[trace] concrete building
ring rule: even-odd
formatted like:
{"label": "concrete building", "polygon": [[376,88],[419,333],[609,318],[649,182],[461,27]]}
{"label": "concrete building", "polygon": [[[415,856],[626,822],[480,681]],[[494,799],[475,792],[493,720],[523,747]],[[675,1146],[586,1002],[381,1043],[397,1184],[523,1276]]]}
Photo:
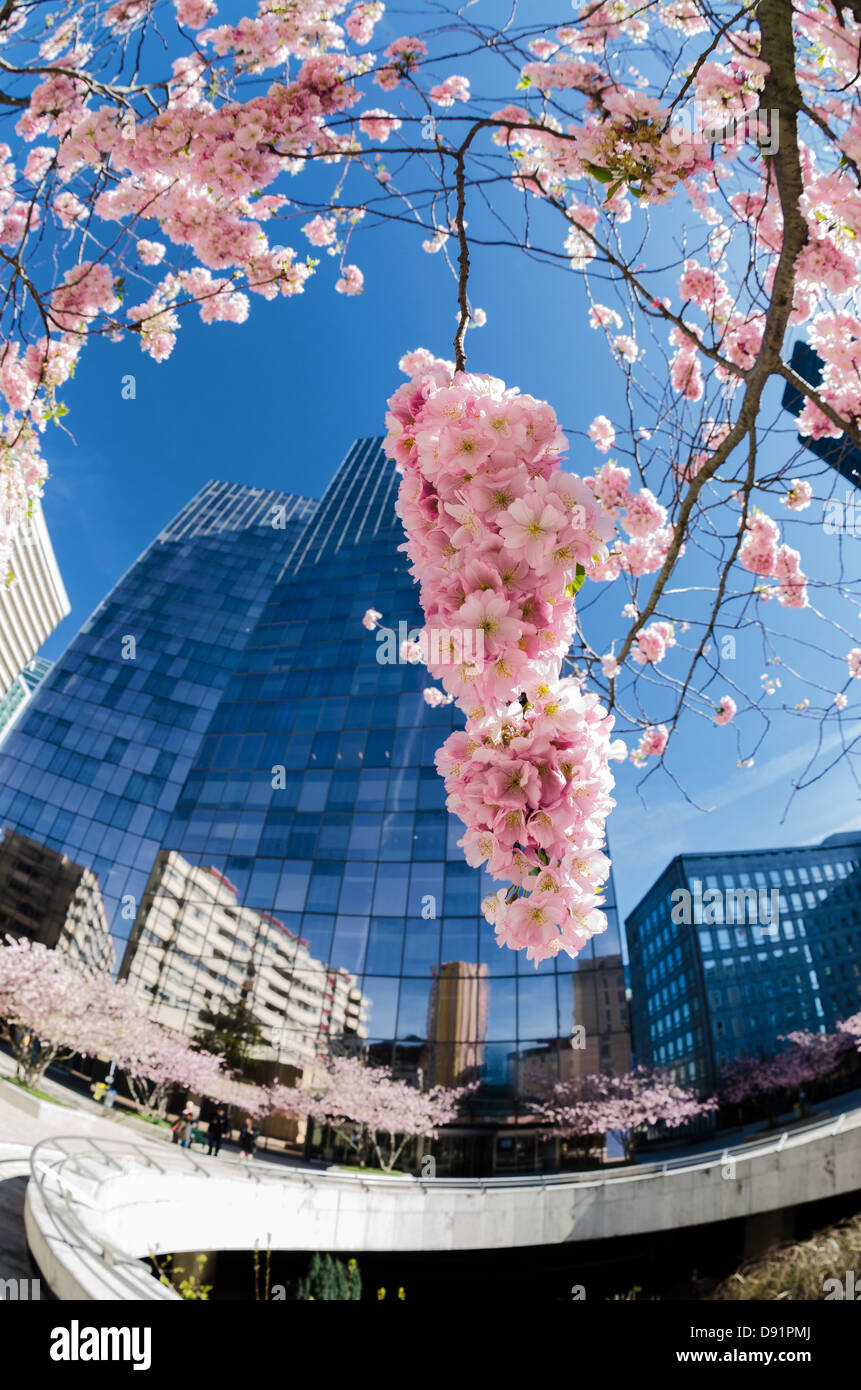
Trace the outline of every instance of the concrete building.
{"label": "concrete building", "polygon": [[40,503],[36,501],[30,518],[20,530],[14,543],[10,567],[13,582],[0,587],[0,698],[10,691],[22,671],[71,609],[56,561]]}
{"label": "concrete building", "polygon": [[427,1033],[432,1085],[457,1086],[477,1080],[482,1072],[487,1027],[489,986],[487,965],[471,962],[454,961],[442,963],[434,969],[434,981],[431,992]]}
{"label": "concrete building", "polygon": [[330,968],[312,956],[306,943],[272,914],[240,906],[235,885],[212,866],[194,866],[175,851],[159,851],[120,970],[120,976],[147,1001],[149,1013],[161,1024],[190,1036],[204,1027],[204,1018],[240,1001],[262,1030],[262,1038],[249,1049],[249,1062],[270,1064],[270,1074],[283,1065],[310,1074],[327,1050],[327,1040],[352,1042],[366,1037],[366,1006],[353,974]]}

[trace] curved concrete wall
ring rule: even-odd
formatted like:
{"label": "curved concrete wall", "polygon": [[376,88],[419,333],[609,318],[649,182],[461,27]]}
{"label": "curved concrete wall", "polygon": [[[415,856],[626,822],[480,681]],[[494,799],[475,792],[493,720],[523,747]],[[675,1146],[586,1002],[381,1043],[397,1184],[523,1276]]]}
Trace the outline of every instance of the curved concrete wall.
{"label": "curved concrete wall", "polygon": [[[89,1155],[86,1172],[78,1178],[64,1170],[60,1187],[75,1221],[94,1247],[114,1248],[132,1260],[167,1252],[263,1248],[342,1251],[442,1251],[505,1248],[655,1232],[769,1212],[861,1188],[861,1110],[763,1145],[603,1174],[565,1175],[548,1178],[462,1180],[367,1176],[264,1166],[228,1168],[219,1161],[197,1161],[189,1171],[176,1164],[161,1172],[132,1155],[101,1166]],[[38,1223],[39,1212],[28,1198],[28,1232]],[[45,1187],[54,1184],[46,1169]]]}

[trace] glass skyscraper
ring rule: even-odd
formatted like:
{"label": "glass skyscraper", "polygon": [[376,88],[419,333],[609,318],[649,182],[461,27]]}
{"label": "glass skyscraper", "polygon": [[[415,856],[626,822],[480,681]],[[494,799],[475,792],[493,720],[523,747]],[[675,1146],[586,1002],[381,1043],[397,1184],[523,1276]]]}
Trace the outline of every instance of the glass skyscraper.
{"label": "glass skyscraper", "polygon": [[211,482],[178,514],[106,597],[34,692],[0,749],[0,828],[12,828],[96,873],[120,958],[173,808],[198,745],[268,592],[314,503],[280,493]]}
{"label": "glass skyscraper", "polygon": [[821,1031],[857,1011],[861,1003],[861,832],[832,835],[818,845],[676,856],[627,919],[635,1054],[640,1064],[666,1066],[683,1081],[712,1090],[725,1063],[734,1057],[773,1053],[779,1046],[779,1035],[798,1029]]}
{"label": "glass skyscraper", "polygon": [[[288,529],[274,530],[269,513],[242,531],[195,530],[203,493],[167,531],[180,553],[162,558],[158,542],[109,598],[95,649],[83,633],[57,668],[70,678],[59,686],[56,674],[13,738],[17,770],[45,755],[59,721],[64,758],[82,759],[65,775],[88,819],[63,787],[62,811],[76,826],[76,858],[90,832],[110,911],[131,893],[136,918],[121,972],[149,994],[172,1024],[195,1032],[201,1010],[243,999],[263,1028],[251,1051],[253,1061],[297,1069],[334,1048],[352,1050],[424,1085],[481,1082],[466,1115],[437,1148],[445,1171],[482,1172],[535,1167],[539,1154],[529,1107],[530,1079],[627,1068],[631,1060],[620,933],[611,886],[606,907],[610,927],[573,961],[564,955],[535,967],[522,954],[499,948],[479,909],[492,881],[462,859],[460,822],[448,814],[433,754],[462,717],[454,706],[429,707],[421,693],[430,679],[424,667],[397,659],[401,637],[422,625],[417,590],[399,548],[403,534],[394,510],[398,478],[376,438],[355,442],[318,505],[290,499]],[[21,771],[17,802],[0,800],[0,817],[32,834],[53,835],[58,766],[36,800]],[[158,596],[138,652],[151,652],[152,664],[110,704],[120,673],[119,642],[136,628],[128,613],[133,592]],[[192,676],[179,667],[202,637],[192,634],[195,607],[199,624],[234,618],[227,637]],[[164,717],[133,736],[133,697],[167,702]],[[234,602],[219,610],[205,558],[211,556]],[[86,739],[99,710],[113,721],[97,749]],[[89,663],[98,659],[114,677],[95,692]],[[112,740],[134,741],[134,751],[107,762]],[[380,630],[369,633],[360,621],[369,607],[382,613]],[[129,822],[105,845],[121,802]],[[178,617],[176,585],[188,585],[198,578]],[[121,875],[112,865],[118,845],[125,856]],[[85,790],[99,768],[98,799]],[[110,778],[118,766],[126,779],[120,788]],[[69,702],[89,697],[84,715]],[[157,728],[169,757],[151,739]],[[164,791],[149,786],[158,769]],[[576,1024],[586,1036],[571,1047]],[[132,927],[119,915],[118,935]],[[154,672],[160,686],[142,688]]]}

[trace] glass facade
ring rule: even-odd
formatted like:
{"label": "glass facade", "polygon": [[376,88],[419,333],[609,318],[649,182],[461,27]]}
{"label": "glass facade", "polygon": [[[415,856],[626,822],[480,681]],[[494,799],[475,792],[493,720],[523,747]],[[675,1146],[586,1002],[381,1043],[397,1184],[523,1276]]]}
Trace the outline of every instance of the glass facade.
{"label": "glass facade", "polygon": [[[520,1136],[530,1125],[530,1078],[629,1068],[630,1041],[620,934],[612,890],[607,894],[608,929],[574,961],[563,955],[536,968],[520,953],[498,948],[479,906],[492,881],[462,860],[460,822],[448,814],[433,754],[461,717],[452,705],[432,709],[422,698],[426,668],[399,660],[400,640],[422,624],[418,593],[399,548],[403,536],[394,508],[398,477],[376,439],[354,444],[319,504],[293,503],[294,532],[265,524],[228,534],[191,526],[200,497],[170,529],[172,551],[147,553],[68,652],[5,755],[19,790],[0,801],[2,821],[59,840],[54,815],[68,818],[77,860],[89,844],[118,935],[133,926],[122,916],[125,893],[135,922],[120,972],[152,999],[160,1018],[193,1034],[203,1012],[242,1003],[258,1025],[247,1049],[249,1062],[292,1080],[333,1046],[353,1050],[425,1085],[481,1083],[443,1159],[449,1171],[491,1171],[536,1166],[538,1145]],[[136,648],[153,659],[135,683],[118,688],[120,637],[144,629]],[[34,795],[31,769],[39,757],[50,762],[50,781]],[[234,598],[225,609],[216,605],[215,569]],[[380,630],[369,633],[360,621],[369,607],[382,613]],[[161,701],[156,718],[136,701]],[[571,1047],[576,1024],[586,1036]]]}
{"label": "glass facade", "polygon": [[7,692],[0,700],[0,742],[21,712],[24,705],[41,682],[51,669],[52,663],[44,658],[34,658],[26,664]]}
{"label": "glass facade", "polygon": [[632,990],[632,1024],[636,1058],[641,1064],[668,1066],[680,1079],[711,1090],[727,1059],[775,1052],[779,1036],[795,1029],[824,1030],[858,1010],[861,999],[861,833],[833,835],[815,846],[719,854],[687,855],[676,857],[626,920]]}
{"label": "glass facade", "polygon": [[0,828],[11,827],[95,873],[120,958],[175,802],[202,736],[273,581],[315,503],[262,490],[211,482],[182,510],[112,590],[38,686],[0,747]]}

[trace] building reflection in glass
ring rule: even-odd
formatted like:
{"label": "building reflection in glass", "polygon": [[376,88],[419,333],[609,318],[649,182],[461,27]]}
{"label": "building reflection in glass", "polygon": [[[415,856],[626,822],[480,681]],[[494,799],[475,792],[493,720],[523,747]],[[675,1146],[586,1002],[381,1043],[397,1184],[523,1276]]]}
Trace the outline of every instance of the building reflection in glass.
{"label": "building reflection in glass", "polygon": [[159,852],[119,974],[148,1002],[150,1015],[163,1025],[191,1036],[203,1030],[206,1019],[241,1002],[243,1014],[256,1022],[255,1037],[243,1051],[249,1063],[283,1063],[312,1074],[317,1062],[346,1039],[358,1042],[365,1037],[365,1004],[354,975],[344,968],[330,967],[312,955],[308,942],[294,933],[272,913],[241,906],[236,885],[213,866],[194,867],[176,852]]}
{"label": "building reflection in glass", "polygon": [[[621,941],[611,883],[606,886],[607,931],[573,960],[564,955],[535,966],[496,942],[480,911],[481,899],[499,885],[462,859],[462,825],[448,813],[433,755],[462,717],[454,706],[430,707],[422,697],[429,676],[424,667],[382,659],[384,648],[360,619],[373,606],[393,631],[422,625],[417,588],[399,549],[404,535],[394,507],[398,478],[375,438],[355,443],[319,503],[213,482],[192,500],[99,608],[40,687],[0,750],[0,822],[42,839],[98,875],[112,930],[122,944],[134,925],[122,972],[152,997],[162,1019],[191,1033],[220,1000],[251,999],[262,1033],[259,1052],[303,1071],[336,1047],[352,1049],[426,1085],[479,1081],[462,1123],[439,1142],[447,1171],[495,1171],[498,1139],[532,1126],[528,1065],[564,1075],[571,1066],[629,1067],[628,1021],[621,976]],[[571,1058],[570,1029],[583,1020],[588,1050]],[[122,659],[122,636],[137,633],[136,661]]]}
{"label": "building reflection in glass", "polygon": [[89,974],[112,972],[115,965],[115,952],[98,878],[91,870],[52,848],[13,830],[8,830],[0,838],[0,942],[8,936],[28,939],[64,953],[74,965]]}

